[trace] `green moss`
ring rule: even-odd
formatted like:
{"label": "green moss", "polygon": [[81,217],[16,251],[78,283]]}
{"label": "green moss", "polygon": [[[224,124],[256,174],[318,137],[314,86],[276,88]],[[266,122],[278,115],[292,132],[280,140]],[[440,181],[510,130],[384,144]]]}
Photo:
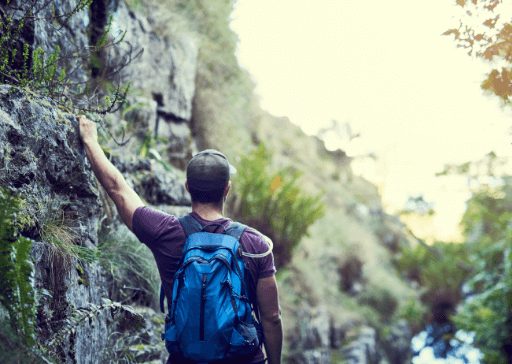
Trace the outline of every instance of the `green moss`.
{"label": "green moss", "polygon": [[82,277],[86,274],[85,273],[83,269],[82,266],[78,265],[77,264],[76,269],[80,277]]}
{"label": "green moss", "polygon": [[151,319],[151,321],[156,325],[161,325],[165,324],[165,320],[163,318],[156,316]]}
{"label": "green moss", "polygon": [[90,286],[90,285],[89,281],[82,278],[79,278],[78,281],[79,284],[82,284],[88,287]]}

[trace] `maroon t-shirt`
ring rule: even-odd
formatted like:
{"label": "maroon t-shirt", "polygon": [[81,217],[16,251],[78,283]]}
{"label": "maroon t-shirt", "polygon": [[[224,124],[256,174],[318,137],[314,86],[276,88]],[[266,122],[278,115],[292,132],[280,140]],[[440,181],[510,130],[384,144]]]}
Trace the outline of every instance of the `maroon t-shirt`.
{"label": "maroon t-shirt", "polygon": [[[168,304],[171,301],[174,276],[185,245],[186,239],[185,233],[176,217],[150,208],[146,205],[135,210],[133,218],[133,232],[140,241],[149,247],[155,258]],[[272,253],[262,258],[243,257],[252,281],[252,286],[256,287],[258,279],[273,276],[276,271]],[[268,251],[269,247],[260,234],[250,227],[245,230],[240,239],[243,251],[252,254],[260,254]],[[189,214],[196,219],[203,226],[212,223],[221,223],[226,229],[233,220],[227,218],[223,218],[213,221],[203,220],[197,213],[193,212]],[[260,345],[251,363],[256,363],[264,360],[264,356]],[[218,225],[206,227],[206,231],[214,233],[221,233],[224,229]]]}

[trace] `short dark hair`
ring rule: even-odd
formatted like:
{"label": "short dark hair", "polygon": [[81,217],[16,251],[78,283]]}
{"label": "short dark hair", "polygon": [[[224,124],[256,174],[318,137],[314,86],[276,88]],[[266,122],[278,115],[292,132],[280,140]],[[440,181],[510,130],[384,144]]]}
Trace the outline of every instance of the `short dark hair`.
{"label": "short dark hair", "polygon": [[216,205],[220,205],[222,201],[223,195],[227,184],[221,189],[217,189],[209,191],[199,191],[193,190],[189,185],[189,190],[191,197],[192,203],[204,203],[202,204],[212,203]]}

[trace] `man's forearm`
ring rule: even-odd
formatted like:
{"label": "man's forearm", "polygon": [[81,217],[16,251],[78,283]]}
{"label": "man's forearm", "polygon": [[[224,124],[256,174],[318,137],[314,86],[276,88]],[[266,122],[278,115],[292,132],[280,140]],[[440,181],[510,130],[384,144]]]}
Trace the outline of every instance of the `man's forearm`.
{"label": "man's forearm", "polygon": [[281,364],[281,358],[283,342],[283,332],[281,320],[280,319],[275,321],[268,321],[262,320],[263,332],[264,332],[265,348],[269,364]]}
{"label": "man's forearm", "polygon": [[84,143],[85,150],[93,171],[96,177],[107,192],[111,191],[116,188],[117,184],[123,177],[120,173],[107,158],[101,147],[97,141],[90,141]]}

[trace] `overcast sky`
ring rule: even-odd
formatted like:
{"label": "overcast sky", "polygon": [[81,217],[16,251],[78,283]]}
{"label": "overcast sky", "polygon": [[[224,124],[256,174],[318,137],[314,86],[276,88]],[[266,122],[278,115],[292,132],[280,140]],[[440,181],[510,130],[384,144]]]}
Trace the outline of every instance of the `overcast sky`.
{"label": "overcast sky", "polygon": [[507,131],[512,124],[512,110],[501,110],[497,98],[484,96],[479,86],[489,69],[481,60],[470,58],[464,50],[457,48],[452,36],[441,36],[442,32],[459,25],[456,17],[463,13],[453,0],[435,0],[420,3],[407,0],[370,1],[308,0],[238,0],[233,16],[232,27],[239,36],[238,57],[240,64],[252,74],[261,98],[261,107],[278,116],[286,116],[309,134],[316,134],[319,128],[329,126],[332,119],[350,123],[353,131],[362,135],[348,144],[331,135],[326,144],[331,150],[340,147],[353,156],[376,151],[384,163],[376,179],[382,183],[385,202],[396,208],[402,206],[408,195],[423,193],[437,204],[457,205],[457,213],[463,211],[466,194],[450,194],[453,201],[446,202],[446,195],[438,195],[434,173],[442,170],[445,163],[460,163],[478,159],[492,150],[501,155],[510,155],[512,139]]}

